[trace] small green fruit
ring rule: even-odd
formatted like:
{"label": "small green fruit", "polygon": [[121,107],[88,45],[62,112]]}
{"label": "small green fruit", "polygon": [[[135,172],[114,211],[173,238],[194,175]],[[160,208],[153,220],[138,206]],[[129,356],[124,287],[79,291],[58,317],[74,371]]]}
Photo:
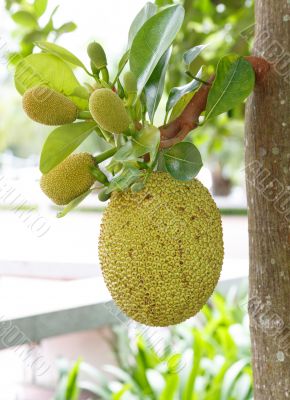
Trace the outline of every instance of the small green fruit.
{"label": "small green fruit", "polygon": [[135,75],[130,71],[129,71],[125,73],[123,79],[123,84],[125,89],[128,94],[137,92],[137,81]]}
{"label": "small green fruit", "polygon": [[78,110],[75,104],[69,99],[62,94],[55,91],[55,90],[42,86],[35,87],[26,91],[23,97],[23,108],[27,115],[33,120],[39,123],[52,126],[68,124],[74,122],[77,118],[78,114]]}
{"label": "small green fruit", "polygon": [[130,120],[127,112],[123,102],[112,90],[105,88],[94,91],[89,100],[89,105],[90,111],[95,121],[99,124],[101,128],[111,133],[121,133],[127,130],[130,124]]}
{"label": "small green fruit", "polygon": [[84,193],[92,186],[96,179],[92,174],[90,170],[95,164],[93,156],[88,153],[78,153],[70,156],[49,172],[42,176],[40,184],[42,190],[56,205],[65,205]]}
{"label": "small green fruit", "polygon": [[100,70],[105,67],[106,67],[107,63],[106,55],[104,50],[102,46],[98,43],[96,42],[92,42],[94,43],[90,43],[87,49],[88,56],[89,56],[92,62],[98,70]]}

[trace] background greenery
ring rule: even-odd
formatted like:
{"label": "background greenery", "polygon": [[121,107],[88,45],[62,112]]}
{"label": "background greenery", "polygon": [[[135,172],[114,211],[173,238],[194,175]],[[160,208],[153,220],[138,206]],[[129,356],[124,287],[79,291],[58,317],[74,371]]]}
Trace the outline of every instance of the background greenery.
{"label": "background greenery", "polygon": [[71,368],[69,363],[64,360],[59,360],[59,381],[54,400],[78,400],[82,394],[82,399],[165,400],[253,400],[252,375],[250,363],[250,341],[248,327],[248,317],[245,309],[246,297],[232,287],[226,298],[216,293],[196,318],[174,327],[162,330],[121,326],[115,327],[115,337],[111,344],[116,356],[116,365],[105,366],[100,371],[80,360]]}

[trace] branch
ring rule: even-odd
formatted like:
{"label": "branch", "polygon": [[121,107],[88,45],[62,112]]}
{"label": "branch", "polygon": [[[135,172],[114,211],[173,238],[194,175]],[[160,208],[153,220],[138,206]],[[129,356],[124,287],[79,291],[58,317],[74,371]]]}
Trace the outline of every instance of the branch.
{"label": "branch", "polygon": [[[200,115],[205,110],[209,91],[212,83],[215,79],[215,75],[212,75],[209,79],[207,83],[202,85],[198,91],[197,91],[180,116],[168,124],[159,127],[161,136],[160,148],[168,148],[181,141],[186,137],[188,133],[197,127]],[[264,59],[253,56],[249,56],[244,58],[251,63],[255,72],[256,80],[256,84],[260,84],[264,79],[267,73],[270,68],[270,64]]]}

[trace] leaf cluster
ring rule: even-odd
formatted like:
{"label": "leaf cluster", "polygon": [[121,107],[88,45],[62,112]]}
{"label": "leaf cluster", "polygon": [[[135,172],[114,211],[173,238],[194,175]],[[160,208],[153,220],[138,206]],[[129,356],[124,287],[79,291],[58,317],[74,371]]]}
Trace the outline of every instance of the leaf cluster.
{"label": "leaf cluster", "polygon": [[[202,160],[198,149],[188,138],[166,150],[160,150],[160,129],[154,125],[156,113],[165,89],[166,78],[172,59],[172,46],[182,26],[185,16],[184,7],[175,4],[159,9],[154,3],[147,3],[134,19],[129,30],[127,50],[120,60],[117,75],[111,78],[105,53],[100,44],[91,44],[89,48],[97,48],[96,58],[100,53],[103,64],[98,68],[98,60],[94,60],[89,50],[90,62],[89,67],[70,51],[51,42],[43,41],[35,42],[42,52],[28,56],[18,63],[15,74],[15,84],[20,94],[35,86],[46,86],[68,97],[77,107],[79,111],[77,120],[74,124],[63,125],[55,129],[48,137],[43,147],[40,164],[41,173],[47,173],[77,149],[80,144],[91,135],[96,134],[108,143],[111,153],[107,159],[100,155],[102,162],[98,161],[108,177],[108,182],[104,185],[102,198],[108,198],[112,192],[126,190],[132,186],[142,188],[153,170],[165,170],[176,179],[184,181],[194,179],[202,166]],[[238,55],[231,54],[221,58],[218,64],[214,80],[210,88],[205,112],[200,121],[201,125],[241,103],[252,91],[254,84],[254,72],[250,63]],[[169,124],[176,118],[182,118],[183,112],[201,85],[208,83],[202,65],[196,75],[192,74],[191,67],[198,56],[207,50],[206,45],[198,45],[188,49],[183,55],[184,75],[189,81],[184,85],[171,88],[166,103],[164,121]],[[131,122],[129,128],[121,134],[105,131],[92,116],[89,111],[89,100],[92,93],[100,88],[105,88],[113,91],[122,99]],[[90,80],[82,85],[76,78],[73,69],[77,67],[83,69]],[[124,76],[126,70],[130,71],[131,75],[136,81],[136,91],[128,90]],[[79,204],[80,199],[76,199],[75,204]]]}

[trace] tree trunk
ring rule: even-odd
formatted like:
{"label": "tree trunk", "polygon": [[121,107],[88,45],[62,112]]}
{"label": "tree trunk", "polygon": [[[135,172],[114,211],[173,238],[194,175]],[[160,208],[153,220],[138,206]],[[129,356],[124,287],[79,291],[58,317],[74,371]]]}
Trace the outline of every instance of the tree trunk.
{"label": "tree trunk", "polygon": [[254,55],[263,57],[273,65],[264,82],[258,85],[247,104],[246,117],[246,172],[249,215],[250,275],[249,307],[253,362],[255,400],[290,400],[290,74],[290,0],[256,0],[256,18]]}

